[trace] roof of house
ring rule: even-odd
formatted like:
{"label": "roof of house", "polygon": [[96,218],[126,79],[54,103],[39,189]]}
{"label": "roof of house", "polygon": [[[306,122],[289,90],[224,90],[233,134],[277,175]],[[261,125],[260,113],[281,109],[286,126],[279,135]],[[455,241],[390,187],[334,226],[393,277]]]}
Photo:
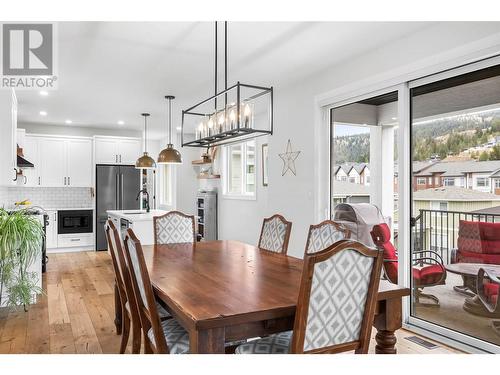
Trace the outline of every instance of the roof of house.
{"label": "roof of house", "polygon": [[491,173],[500,169],[500,160],[496,161],[453,161],[447,162],[443,161],[434,164],[430,167],[426,169],[424,173],[414,173],[417,175],[429,175],[433,173],[440,173],[444,176],[461,176],[467,173],[473,172],[478,173]]}
{"label": "roof of house", "polygon": [[369,168],[369,164],[365,163],[364,163],[347,162],[340,165],[336,165],[334,168],[334,173],[336,174],[340,168],[347,174],[354,168],[358,174],[362,174],[361,173],[365,167]]}
{"label": "roof of house", "polygon": [[366,186],[362,184],[352,183],[347,181],[343,181],[333,180],[333,190],[332,194],[334,197],[339,196],[370,196],[369,186]]}
{"label": "roof of house", "polygon": [[413,173],[416,174],[428,168],[437,163],[436,161],[414,161],[412,165]]}
{"label": "roof of house", "polygon": [[485,214],[494,215],[500,215],[500,205],[494,207],[486,208],[473,211],[471,213]]}
{"label": "roof of house", "polygon": [[434,201],[500,201],[500,195],[493,194],[465,188],[457,187],[440,187],[438,188],[432,188],[423,190],[419,190],[413,193],[413,200]]}

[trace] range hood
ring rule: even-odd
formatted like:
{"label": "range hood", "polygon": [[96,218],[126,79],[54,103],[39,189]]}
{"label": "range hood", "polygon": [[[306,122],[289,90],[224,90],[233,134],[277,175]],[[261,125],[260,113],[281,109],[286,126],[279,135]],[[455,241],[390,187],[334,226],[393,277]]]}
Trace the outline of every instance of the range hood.
{"label": "range hood", "polygon": [[25,159],[23,156],[17,155],[17,167],[20,168],[34,168],[34,164]]}
{"label": "range hood", "polygon": [[17,167],[20,168],[34,168],[34,164],[24,158],[23,151],[23,149],[18,146],[17,147]]}

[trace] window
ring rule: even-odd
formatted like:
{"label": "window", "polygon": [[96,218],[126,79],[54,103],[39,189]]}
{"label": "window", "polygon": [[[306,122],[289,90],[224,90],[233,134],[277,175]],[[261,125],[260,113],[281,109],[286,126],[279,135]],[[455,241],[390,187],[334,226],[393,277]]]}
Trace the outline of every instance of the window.
{"label": "window", "polygon": [[225,147],[225,172],[223,177],[224,179],[224,195],[228,196],[246,198],[254,198],[256,190],[256,151],[255,140],[240,144]]}
{"label": "window", "polygon": [[485,177],[478,177],[476,180],[477,187],[489,187],[489,178]]}
{"label": "window", "polygon": [[495,179],[495,188],[498,189],[500,188],[500,179],[496,178],[498,179]]}
{"label": "window", "polygon": [[347,176],[341,176],[341,181],[347,181]]}
{"label": "window", "polygon": [[160,202],[159,202],[161,206],[173,206],[173,184],[174,186],[173,179],[174,175],[173,170],[173,166],[166,164],[159,168],[160,186]]}
{"label": "window", "polygon": [[355,183],[356,181],[355,177],[349,177],[349,182],[351,183]]}
{"label": "window", "polygon": [[444,186],[455,186],[455,178],[451,178],[447,177],[449,178],[444,178],[443,181]]}
{"label": "window", "polygon": [[420,177],[421,178],[417,178],[417,185],[426,185],[426,180],[428,179],[424,178]]}
{"label": "window", "polygon": [[448,202],[442,201],[432,201],[431,204],[431,210],[446,211],[448,210]]}

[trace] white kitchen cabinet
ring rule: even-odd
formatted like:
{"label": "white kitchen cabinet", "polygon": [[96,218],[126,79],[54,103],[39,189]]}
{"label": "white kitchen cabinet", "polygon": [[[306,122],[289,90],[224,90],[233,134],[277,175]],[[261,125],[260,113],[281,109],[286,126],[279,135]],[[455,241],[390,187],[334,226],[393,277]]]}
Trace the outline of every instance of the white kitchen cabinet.
{"label": "white kitchen cabinet", "polygon": [[39,142],[40,186],[49,187],[64,187],[67,177],[66,173],[67,169],[66,150],[65,139],[61,138],[40,138]]}
{"label": "white kitchen cabinet", "polygon": [[141,139],[137,138],[104,137],[97,136],[94,138],[95,160],[95,164],[117,164],[128,165],[135,164],[135,162],[141,153]]}
{"label": "white kitchen cabinet", "polygon": [[134,164],[138,158],[142,153],[141,146],[141,140],[137,139],[129,140],[131,139],[124,139],[119,141],[118,145],[119,155],[119,160],[120,164]]}
{"label": "white kitchen cabinet", "polygon": [[29,168],[23,169],[23,173],[25,177],[25,186],[33,187],[40,185],[39,173],[40,169],[39,162],[39,145],[38,138],[25,135],[24,139],[23,150],[24,155],[25,159],[34,164],[34,168]]}
{"label": "white kitchen cabinet", "polygon": [[48,136],[31,135],[27,134],[24,140],[24,152],[25,158],[33,163],[36,167],[22,171],[26,177],[26,186],[55,187],[91,187],[93,167],[92,158],[92,140],[89,138],[75,138]]}
{"label": "white kitchen cabinet", "polygon": [[0,90],[0,126],[1,130],[0,143],[0,185],[5,186],[12,186],[16,184],[14,180],[16,176],[15,169],[17,166],[16,146],[17,130],[17,99],[14,90]]}
{"label": "white kitchen cabinet", "polygon": [[92,187],[92,172],[93,168],[92,157],[92,141],[89,139],[70,139],[66,141],[66,174],[67,178],[66,182],[66,186],[75,187]]}
{"label": "white kitchen cabinet", "polygon": [[48,225],[46,229],[46,245],[47,249],[51,249],[56,248],[58,247],[58,243],[57,241],[58,237],[57,224],[58,226],[57,215],[57,211],[47,211],[48,217]]}

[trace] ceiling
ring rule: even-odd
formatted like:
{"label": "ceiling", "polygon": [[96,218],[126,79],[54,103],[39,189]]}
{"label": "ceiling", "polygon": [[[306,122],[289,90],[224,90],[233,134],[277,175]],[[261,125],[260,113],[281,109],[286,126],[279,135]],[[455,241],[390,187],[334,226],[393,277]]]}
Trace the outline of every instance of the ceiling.
{"label": "ceiling", "polygon": [[[141,130],[143,125],[140,112],[150,112],[151,137],[158,138],[165,134],[166,103],[163,97],[167,94],[176,94],[174,119],[179,126],[180,110],[213,94],[214,56],[214,24],[205,22],[180,23],[176,22],[153,23],[143,22],[64,22],[58,24],[58,89],[43,97],[35,91],[18,91],[20,122],[38,124],[116,129]],[[380,46],[430,26],[428,22],[362,22],[305,23],[297,22],[235,22],[228,25],[229,86],[238,80],[247,83],[279,87],[373,50]],[[221,38],[219,45],[221,57],[223,51]],[[39,111],[47,111],[47,116],[41,116]],[[67,119],[73,120],[71,125],[64,124]],[[123,120],[125,125],[117,125],[118,120]],[[219,88],[223,84],[221,73]],[[223,59],[218,64],[223,68]]]}

